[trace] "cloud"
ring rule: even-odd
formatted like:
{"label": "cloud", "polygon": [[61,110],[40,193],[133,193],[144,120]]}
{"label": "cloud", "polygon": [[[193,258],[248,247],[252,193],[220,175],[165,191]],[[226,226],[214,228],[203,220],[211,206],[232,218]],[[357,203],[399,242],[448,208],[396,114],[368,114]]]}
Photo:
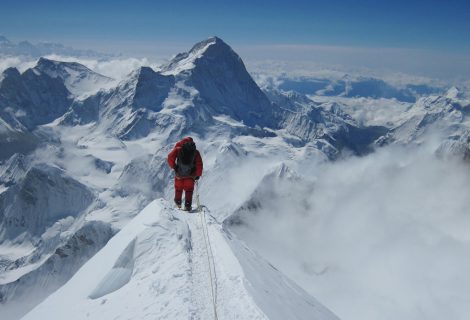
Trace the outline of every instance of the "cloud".
{"label": "cloud", "polygon": [[421,76],[414,74],[403,72],[376,69],[372,68],[337,65],[308,61],[269,60],[262,61],[254,60],[250,60],[246,63],[248,69],[256,81],[262,86],[266,83],[266,79],[273,81],[281,81],[286,78],[294,80],[311,79],[317,79],[340,80],[346,76],[350,78],[366,77],[378,78],[398,87],[402,87],[409,84],[417,85],[422,84],[434,86],[449,86],[454,85],[463,86],[463,82],[454,80],[444,79],[439,79],[427,76]]}
{"label": "cloud", "polygon": [[36,62],[36,61],[22,57],[0,57],[0,73],[4,71],[4,70],[8,68],[13,67],[17,68],[20,72],[22,72],[29,68],[34,66]]}
{"label": "cloud", "polygon": [[244,217],[244,225],[233,228],[240,237],[344,319],[452,319],[465,319],[470,312],[469,300],[470,236],[470,216],[467,211],[470,206],[470,171],[466,163],[438,160],[432,153],[434,144],[413,150],[402,147],[386,147],[368,156],[308,167],[303,164],[299,171],[310,183],[284,183],[266,186],[265,198],[259,199],[263,208]]}
{"label": "cloud", "polygon": [[470,72],[470,58],[466,55],[434,50],[430,50],[403,48],[386,48],[304,45],[253,45],[249,46],[240,46],[236,48],[247,64],[250,71],[259,72],[264,69],[271,74],[273,69],[265,68],[270,61],[273,67],[289,75],[304,76],[312,76],[324,70],[338,71],[342,73],[361,74],[378,77],[389,81],[402,78],[417,78],[421,81],[428,79],[436,79],[458,85],[467,79]]}

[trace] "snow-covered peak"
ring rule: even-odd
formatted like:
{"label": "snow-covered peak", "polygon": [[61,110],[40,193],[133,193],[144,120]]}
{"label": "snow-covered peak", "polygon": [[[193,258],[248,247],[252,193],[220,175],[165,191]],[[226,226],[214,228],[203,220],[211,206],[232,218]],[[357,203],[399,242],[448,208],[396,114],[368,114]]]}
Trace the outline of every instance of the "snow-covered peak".
{"label": "snow-covered peak", "polygon": [[82,98],[98,91],[109,87],[114,84],[114,80],[110,78],[95,72],[80,63],[74,62],[65,62],[52,60],[41,57],[33,70],[42,72],[47,74],[53,78],[59,78],[63,80],[65,85],[69,91],[77,97]]}
{"label": "snow-covered peak", "polygon": [[218,152],[222,154],[230,154],[234,156],[234,157],[238,157],[245,156],[247,153],[239,144],[231,142],[232,141],[227,141],[223,143],[220,145]]}
{"label": "snow-covered peak", "polygon": [[185,86],[193,87],[204,104],[209,106],[213,115],[227,115],[236,121],[240,121],[249,126],[276,127],[272,105],[266,96],[256,84],[246,69],[241,58],[223,41],[219,38],[213,37],[198,43],[188,52],[177,56],[166,66],[162,68],[163,74],[173,74],[179,80],[184,81]]}
{"label": "snow-covered peak", "polygon": [[228,52],[234,52],[224,41],[217,37],[212,37],[194,45],[190,51],[184,53],[180,53],[173,58],[168,65],[162,67],[162,72],[165,74],[171,74],[175,75],[194,68],[197,60],[206,57],[212,57],[216,54],[224,55]]}
{"label": "snow-covered peak", "polygon": [[221,39],[215,36],[214,36],[199,42],[194,45],[190,51],[190,52],[194,52],[198,51],[202,49],[204,50],[208,48],[208,45],[224,46],[229,48],[229,46]]}
{"label": "snow-covered peak", "polygon": [[35,68],[45,72],[55,77],[62,76],[63,72],[65,72],[64,68],[68,68],[83,72],[94,72],[83,65],[76,62],[65,62],[53,60],[42,57],[38,61]]}
{"label": "snow-covered peak", "polygon": [[457,87],[453,86],[446,92],[445,96],[450,99],[457,99],[461,97],[461,93],[459,89]]}

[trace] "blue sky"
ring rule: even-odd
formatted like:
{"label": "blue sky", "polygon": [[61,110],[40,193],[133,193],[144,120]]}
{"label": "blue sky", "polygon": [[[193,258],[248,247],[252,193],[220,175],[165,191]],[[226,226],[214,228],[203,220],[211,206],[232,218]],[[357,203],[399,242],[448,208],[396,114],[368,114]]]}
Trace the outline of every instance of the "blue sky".
{"label": "blue sky", "polygon": [[[290,56],[298,54],[308,57],[311,52],[316,53],[318,47],[338,48],[334,53],[325,52],[325,59],[339,55],[333,63],[346,59],[351,52],[350,48],[363,48],[370,49],[369,55],[380,65],[376,49],[386,49],[382,56],[390,58],[396,54],[388,49],[419,50],[412,53],[414,61],[404,61],[409,64],[420,63],[422,53],[427,51],[427,56],[423,58],[426,66],[435,64],[437,55],[439,61],[455,60],[453,68],[458,71],[459,65],[465,65],[464,74],[470,70],[470,35],[470,0],[402,0],[388,1],[372,0],[340,1],[336,0],[310,1],[293,0],[289,1],[241,0],[234,1],[212,0],[201,1],[173,0],[169,1],[147,0],[136,1],[106,0],[97,1],[83,0],[78,1],[0,0],[0,34],[16,41],[22,40],[59,42],[76,47],[128,53],[161,51],[174,53],[186,49],[196,42],[213,35],[219,36],[242,53],[260,55],[267,51],[273,54],[270,58]],[[354,51],[359,60],[369,60],[366,53]],[[399,55],[407,59],[409,51],[401,51]],[[402,63],[397,58],[394,65]]]}
{"label": "blue sky", "polygon": [[39,40],[73,41],[90,39],[107,41],[168,41],[176,43],[194,41],[213,35],[218,35],[227,41],[242,44],[302,44],[440,49],[454,51],[470,51],[470,1],[401,0],[389,1],[370,0],[340,1],[335,0],[311,1],[223,1],[219,0],[197,1],[122,1],[118,0],[106,1],[54,1],[26,0],[18,1],[1,0],[0,31],[9,38]]}

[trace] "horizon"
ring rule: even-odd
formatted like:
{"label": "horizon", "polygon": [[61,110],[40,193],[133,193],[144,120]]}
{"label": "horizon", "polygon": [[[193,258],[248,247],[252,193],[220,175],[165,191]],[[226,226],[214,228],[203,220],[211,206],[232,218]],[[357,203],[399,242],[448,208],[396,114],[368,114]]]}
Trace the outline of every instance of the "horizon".
{"label": "horizon", "polygon": [[86,0],[76,3],[50,0],[39,3],[31,0],[16,2],[6,0],[0,14],[0,30],[16,39],[27,38],[33,41],[48,40],[64,43],[78,41],[131,41],[178,43],[196,42],[211,35],[217,35],[228,42],[237,44],[288,45],[309,45],[425,49],[431,49],[466,53],[470,53],[470,42],[464,40],[470,31],[470,22],[468,18],[470,3],[460,0],[450,0],[445,3],[435,0],[398,0],[391,3],[378,3],[374,1],[315,1],[295,0],[288,4],[282,1],[240,1],[236,4],[211,0],[201,4],[186,0],[175,2],[142,0],[137,3],[128,1],[94,1]]}
{"label": "horizon", "polygon": [[0,13],[0,29],[3,36],[16,43],[22,41],[60,43],[68,47],[140,58],[159,59],[168,59],[180,52],[186,52],[196,43],[212,36],[220,37],[237,52],[247,64],[253,65],[268,60],[292,63],[314,62],[316,66],[349,70],[366,69],[388,73],[401,73],[439,79],[456,83],[468,81],[470,77],[470,41],[466,40],[470,31],[470,3],[457,0],[447,2],[414,0],[406,2],[401,0],[390,3],[378,3],[367,0],[358,2],[333,0],[328,2],[297,0],[288,4],[281,1],[241,1],[236,4],[213,1],[197,4],[186,0],[175,3],[164,1],[141,1],[137,3],[126,1],[65,3],[55,0],[38,3],[29,0],[19,3],[7,0]]}
{"label": "horizon", "polygon": [[[362,76],[369,76],[395,82],[401,82],[405,79],[417,79],[424,83],[436,81],[451,86],[470,87],[470,56],[451,53],[444,54],[438,51],[403,48],[375,48],[336,46],[308,45],[238,45],[227,42],[222,37],[217,36],[234,49],[241,57],[250,71],[262,74],[275,75],[285,74],[291,77],[308,77],[319,72],[329,71]],[[45,40],[36,42],[29,39],[14,39],[4,34],[0,35],[15,44],[25,41],[35,45],[42,43],[62,45],[75,50],[91,50],[100,55],[110,55],[107,59],[116,59],[115,63],[129,58],[131,64],[137,66],[141,62],[148,66],[155,67],[169,60],[179,53],[189,51],[193,45],[215,35],[184,44],[172,44],[158,48],[148,43],[139,43],[140,48],[146,48],[138,53],[132,50],[117,51],[131,47],[127,44],[118,44],[110,50],[106,51],[94,46],[89,41],[76,45]],[[81,62],[94,70],[93,65],[99,62],[78,56],[66,56],[58,54],[52,54],[43,56],[52,60]],[[6,66],[0,63],[0,71],[9,66],[14,66],[24,70],[32,65],[32,61],[24,61],[20,60],[11,64],[7,57]],[[139,46],[133,45],[134,50]]]}

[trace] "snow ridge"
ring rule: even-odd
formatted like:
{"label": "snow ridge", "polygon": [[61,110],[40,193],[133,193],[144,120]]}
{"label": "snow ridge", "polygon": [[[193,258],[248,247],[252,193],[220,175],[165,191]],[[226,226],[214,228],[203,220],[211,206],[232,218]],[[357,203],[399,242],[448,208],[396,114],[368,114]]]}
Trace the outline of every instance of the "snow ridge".
{"label": "snow ridge", "polygon": [[[25,320],[42,318],[47,315],[48,319],[111,319],[118,317],[137,319],[211,319],[213,314],[207,258],[204,248],[204,234],[196,214],[185,214],[173,209],[163,200],[157,200],[148,205],[136,218],[127,225],[99,252],[82,267],[70,281],[24,317]],[[207,230],[213,246],[214,258],[217,275],[217,309],[221,317],[229,319],[266,319],[283,320],[288,318],[303,319],[336,320],[334,315],[243,245],[231,234],[210,218]]]}

